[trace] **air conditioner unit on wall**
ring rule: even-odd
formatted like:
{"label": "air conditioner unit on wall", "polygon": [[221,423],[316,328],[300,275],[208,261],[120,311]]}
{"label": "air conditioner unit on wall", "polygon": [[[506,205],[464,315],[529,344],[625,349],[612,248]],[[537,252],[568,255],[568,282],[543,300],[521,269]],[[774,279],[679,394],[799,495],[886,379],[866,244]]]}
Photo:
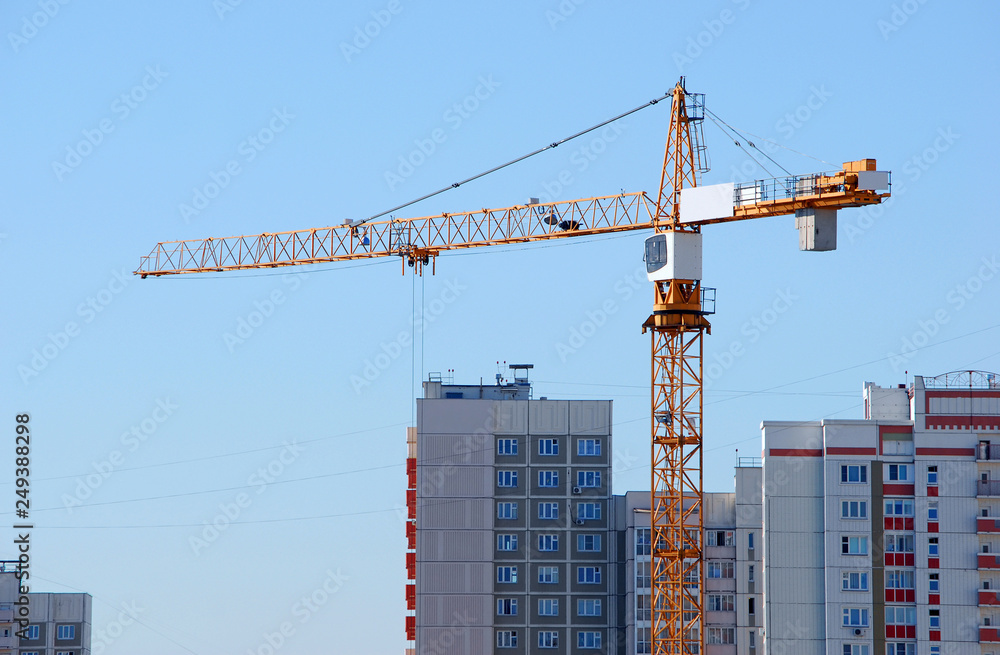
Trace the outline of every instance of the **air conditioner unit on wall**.
{"label": "air conditioner unit on wall", "polygon": [[580,494],[583,492],[582,491],[581,487],[575,486],[573,487],[572,488],[572,493],[575,494]]}
{"label": "air conditioner unit on wall", "polygon": [[855,628],[854,630],[854,634],[855,636],[859,636],[863,635],[864,632],[862,628]]}

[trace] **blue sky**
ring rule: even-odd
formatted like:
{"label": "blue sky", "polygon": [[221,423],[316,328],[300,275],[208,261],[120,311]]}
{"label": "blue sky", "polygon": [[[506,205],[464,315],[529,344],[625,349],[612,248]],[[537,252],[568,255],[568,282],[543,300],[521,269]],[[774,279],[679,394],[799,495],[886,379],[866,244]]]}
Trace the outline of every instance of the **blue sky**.
{"label": "blue sky", "polygon": [[[794,174],[837,169],[841,162],[872,156],[893,172],[894,198],[878,211],[841,211],[837,252],[800,253],[792,217],[705,228],[705,285],[718,288],[718,305],[706,351],[706,489],[728,491],[736,455],[758,455],[761,419],[860,418],[863,380],[889,385],[962,368],[1000,370],[998,234],[994,187],[998,61],[996,5],[918,1],[857,3],[834,12],[819,3],[780,7],[750,0],[691,3],[553,1],[532,3],[288,2],[79,3],[62,0],[14,1],[2,4],[0,160],[0,304],[0,421],[31,412],[34,589],[93,593],[95,633],[106,654],[253,653],[281,636],[283,653],[400,653],[403,637],[405,427],[411,422],[413,390],[428,372],[454,369],[456,381],[492,380],[498,361],[534,363],[535,396],[614,399],[616,492],[648,488],[648,338],[639,332],[652,292],[640,275],[642,234],[443,255],[434,277],[401,277],[399,261],[297,268],[285,271],[140,280],[129,274],[158,241],[319,227],[374,214],[501,163],[660,96],[685,74],[689,91],[705,93],[709,109],[747,134]],[[657,192],[669,110],[663,102],[600,132],[411,208],[412,215],[634,191]],[[704,126],[713,166],[705,184],[769,177],[712,124]],[[13,523],[13,428],[9,459],[0,482]]]}

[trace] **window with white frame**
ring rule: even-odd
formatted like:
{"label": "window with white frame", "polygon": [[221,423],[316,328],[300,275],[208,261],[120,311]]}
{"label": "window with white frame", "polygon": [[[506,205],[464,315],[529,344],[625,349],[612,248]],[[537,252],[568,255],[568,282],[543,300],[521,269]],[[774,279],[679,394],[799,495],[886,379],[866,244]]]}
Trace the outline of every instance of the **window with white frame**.
{"label": "window with white frame", "polygon": [[601,456],[601,439],[582,439],[578,439],[578,445],[577,454],[580,456]]}
{"label": "window with white frame", "polygon": [[596,471],[582,470],[577,472],[577,486],[584,488],[596,488],[601,486],[601,471]]}
{"label": "window with white frame", "polygon": [[638,528],[635,530],[636,550],[636,556],[651,555],[651,530],[648,528]]}
{"label": "window with white frame", "polygon": [[645,655],[651,653],[651,629],[647,627],[641,628],[637,627],[635,628],[636,640],[636,651],[637,655]]}
{"label": "window with white frame", "polygon": [[848,483],[867,484],[867,465],[841,465],[841,483]]}
{"label": "window with white frame", "polygon": [[506,599],[497,599],[497,615],[504,616],[513,616],[517,615],[517,598],[508,598]]}
{"label": "window with white frame", "polygon": [[868,608],[845,607],[843,610],[843,626],[848,627],[867,627],[869,624],[869,612]]}
{"label": "window with white frame", "polygon": [[577,647],[581,649],[600,649],[602,640],[601,637],[601,633],[597,631],[577,631]]}
{"label": "window with white frame", "polygon": [[711,593],[705,595],[706,603],[706,610],[716,612],[730,612],[735,610],[734,594],[730,594]]}
{"label": "window with white frame", "polygon": [[39,625],[30,625],[25,628],[23,632],[25,640],[37,640],[39,637]]}
{"label": "window with white frame", "polygon": [[885,477],[886,481],[891,482],[913,482],[913,465],[909,464],[886,464]]}
{"label": "window with white frame", "polygon": [[517,519],[518,512],[517,511],[517,502],[497,502],[497,519]]}
{"label": "window with white frame", "polygon": [[930,573],[928,579],[928,589],[930,593],[940,593],[939,574],[935,573]]}
{"label": "window with white frame", "polygon": [[515,534],[497,534],[497,551],[516,551],[518,546],[518,536]]}
{"label": "window with white frame", "polygon": [[867,555],[868,551],[868,540],[867,536],[842,536],[842,554],[849,555]]}
{"label": "window with white frame", "polygon": [[929,626],[931,630],[940,630],[940,610],[936,609],[929,609]]}
{"label": "window with white frame", "polygon": [[538,506],[538,519],[558,519],[559,510],[558,503],[554,502],[540,502]]}
{"label": "window with white frame", "polygon": [[927,509],[928,515],[927,520],[930,522],[934,522],[938,521],[938,510],[939,506],[938,501],[928,501],[928,505]]}
{"label": "window with white frame", "polygon": [[597,566],[577,566],[577,582],[581,584],[601,584],[601,567]]}
{"label": "window with white frame", "polygon": [[554,648],[558,647],[558,631],[543,631],[538,631],[538,647],[542,649]]}
{"label": "window with white frame", "polygon": [[711,546],[730,547],[734,545],[734,532],[730,530],[717,531],[715,530],[710,530],[706,532],[706,542],[707,546]]}
{"label": "window with white frame", "polygon": [[517,583],[517,566],[497,566],[497,583]]}
{"label": "window with white frame", "polygon": [[911,499],[887,499],[884,503],[884,513],[885,517],[914,517],[914,501]]}
{"label": "window with white frame", "polygon": [[937,537],[932,537],[928,539],[928,557],[939,557],[939,546]]}
{"label": "window with white frame", "polygon": [[843,644],[843,655],[870,655],[869,644]]}
{"label": "window with white frame", "polygon": [[544,584],[557,584],[559,581],[559,568],[556,566],[540,566],[538,569],[538,582]]}
{"label": "window with white frame", "polygon": [[518,455],[518,440],[515,438],[502,438],[497,440],[497,455]]}
{"label": "window with white frame", "polygon": [[75,638],[75,625],[58,625],[56,631],[57,633],[56,638],[59,640],[71,640]]}
{"label": "window with white frame", "polygon": [[651,621],[651,597],[649,593],[636,593],[636,619],[640,621]]}
{"label": "window with white frame", "polygon": [[941,655],[941,647],[938,645],[930,645],[929,655]]}
{"label": "window with white frame", "polygon": [[903,533],[887,533],[885,536],[885,552],[910,553],[914,552],[914,535]]}
{"label": "window with white frame", "polygon": [[539,439],[539,455],[558,455],[559,450],[558,439],[552,438]]}
{"label": "window with white frame", "polygon": [[869,591],[869,573],[866,571],[845,571],[842,575],[842,590],[847,591]]}
{"label": "window with white frame", "polygon": [[714,645],[721,644],[735,644],[735,628],[729,627],[708,627],[706,634],[706,644]]}
{"label": "window with white frame", "polygon": [[577,552],[601,552],[601,534],[577,534]]}
{"label": "window with white frame", "polygon": [[902,625],[907,626],[912,625],[916,625],[916,610],[915,606],[899,606],[887,605],[885,608],[885,625]]}
{"label": "window with white frame", "polygon": [[730,560],[711,560],[706,563],[708,578],[717,579],[734,578],[734,562]]}
{"label": "window with white frame", "polygon": [[551,552],[558,550],[559,539],[558,535],[552,534],[543,534],[538,536],[538,547],[539,551]]}
{"label": "window with white frame", "polygon": [[885,573],[885,589],[915,589],[915,572],[908,570],[887,570]]}
{"label": "window with white frame", "polygon": [[538,599],[538,614],[541,616],[558,616],[559,610],[559,600],[551,598]]}
{"label": "window with white frame", "polygon": [[649,561],[636,561],[636,588],[651,588],[651,569]]}
{"label": "window with white frame", "polygon": [[577,616],[602,616],[602,603],[601,599],[578,599],[577,604]]}
{"label": "window with white frame", "polygon": [[916,655],[917,652],[916,647],[916,643],[908,642],[887,642],[886,647],[886,655]]}
{"label": "window with white frame", "polygon": [[553,488],[558,487],[559,481],[559,473],[555,470],[540,470],[538,473],[538,486],[544,488]]}
{"label": "window with white frame", "polygon": [[507,487],[516,488],[518,485],[518,471],[508,471],[502,470],[497,472],[497,487]]}
{"label": "window with white frame", "polygon": [[588,520],[599,520],[601,517],[601,502],[577,502],[577,518]]}
{"label": "window with white frame", "polygon": [[754,537],[755,533],[753,531],[747,532],[748,549],[753,550],[755,546],[754,543]]}
{"label": "window with white frame", "polygon": [[931,486],[938,484],[938,469],[936,465],[934,466],[927,466],[927,484]]}
{"label": "window with white frame", "polygon": [[517,648],[517,631],[507,630],[502,630],[496,632],[496,644],[497,648]]}
{"label": "window with white frame", "polygon": [[864,500],[843,500],[841,503],[841,517],[845,519],[868,519],[868,502]]}

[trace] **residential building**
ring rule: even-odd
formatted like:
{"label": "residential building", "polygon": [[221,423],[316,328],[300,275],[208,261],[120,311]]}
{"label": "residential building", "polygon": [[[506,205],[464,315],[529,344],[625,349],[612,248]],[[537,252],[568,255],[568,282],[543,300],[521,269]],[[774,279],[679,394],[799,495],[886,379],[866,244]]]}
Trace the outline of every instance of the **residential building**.
{"label": "residential building", "polygon": [[23,631],[17,622],[18,612],[19,585],[15,576],[16,562],[0,562],[0,655],[91,655],[92,596],[84,593],[28,593],[29,623]]}

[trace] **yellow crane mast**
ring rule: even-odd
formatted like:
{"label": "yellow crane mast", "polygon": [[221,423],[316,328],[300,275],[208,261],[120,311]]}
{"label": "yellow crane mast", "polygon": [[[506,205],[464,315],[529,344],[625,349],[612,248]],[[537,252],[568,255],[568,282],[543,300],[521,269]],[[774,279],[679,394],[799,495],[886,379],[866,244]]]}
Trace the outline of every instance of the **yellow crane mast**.
{"label": "yellow crane mast", "polygon": [[673,89],[670,121],[659,191],[654,200],[642,192],[547,203],[532,202],[508,207],[385,221],[346,221],[340,225],[296,231],[158,243],[134,273],[142,277],[268,268],[392,256],[419,273],[443,251],[635,230],[654,230],[645,243],[646,274],[654,286],[653,311],[641,328],[651,332],[651,461],[652,651],[654,655],[694,655],[704,652],[702,579],[703,413],[703,336],[712,329],[706,317],[714,312],[714,289],[701,287],[701,228],[706,225],[795,213],[802,250],[833,250],[836,246],[836,213],[838,209],[877,204],[889,196],[889,172],[877,170],[874,158],[845,163],[840,171],[699,187],[699,175],[706,170],[700,124],[704,117],[703,95],[687,93],[683,77]]}

